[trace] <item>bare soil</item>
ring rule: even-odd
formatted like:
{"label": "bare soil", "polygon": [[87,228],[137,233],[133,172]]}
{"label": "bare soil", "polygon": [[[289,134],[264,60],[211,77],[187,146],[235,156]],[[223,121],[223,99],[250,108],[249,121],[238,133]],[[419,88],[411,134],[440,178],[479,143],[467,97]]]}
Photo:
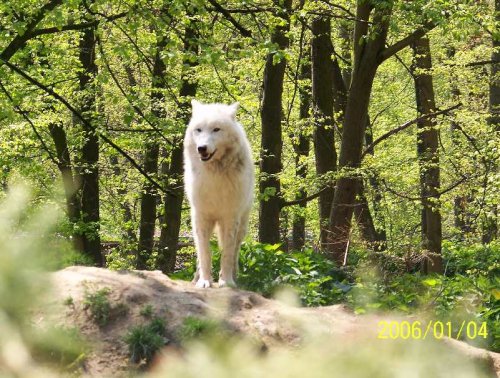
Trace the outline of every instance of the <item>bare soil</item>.
{"label": "bare soil", "polygon": [[[221,322],[234,333],[244,335],[260,343],[265,350],[286,345],[293,347],[298,346],[305,332],[331,335],[341,342],[359,341],[376,339],[379,322],[383,316],[357,316],[345,306],[340,305],[312,308],[301,308],[275,300],[267,299],[256,293],[230,288],[197,289],[189,282],[175,281],[158,271],[142,271],[120,272],[88,267],[70,267],[51,274],[52,290],[49,296],[50,309],[39,312],[35,321],[40,323],[50,321],[70,327],[77,327],[92,344],[93,349],[84,362],[83,373],[97,377],[122,376],[137,368],[130,363],[127,346],[123,339],[130,328],[146,322],[141,312],[149,304],[153,309],[154,315],[164,319],[167,327],[167,336],[171,343],[171,348],[176,349],[176,335],[185,318],[189,316],[213,318]],[[84,304],[85,293],[93,292],[107,287],[112,308],[108,324],[100,327],[91,318]],[[500,377],[500,354],[473,347],[457,340],[446,340],[450,348],[461,351],[466,358],[482,361],[490,366],[492,373]]]}

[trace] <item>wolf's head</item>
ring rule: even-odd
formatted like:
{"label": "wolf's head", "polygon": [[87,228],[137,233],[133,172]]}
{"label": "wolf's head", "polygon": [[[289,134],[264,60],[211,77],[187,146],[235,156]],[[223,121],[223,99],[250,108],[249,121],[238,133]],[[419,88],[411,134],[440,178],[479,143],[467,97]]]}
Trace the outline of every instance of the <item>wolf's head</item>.
{"label": "wolf's head", "polygon": [[191,155],[196,154],[202,162],[206,163],[221,159],[230,151],[237,147],[241,127],[236,121],[236,114],[239,104],[235,103],[230,105],[220,104],[203,104],[196,100],[192,100],[192,116],[186,132],[186,140],[187,146]]}

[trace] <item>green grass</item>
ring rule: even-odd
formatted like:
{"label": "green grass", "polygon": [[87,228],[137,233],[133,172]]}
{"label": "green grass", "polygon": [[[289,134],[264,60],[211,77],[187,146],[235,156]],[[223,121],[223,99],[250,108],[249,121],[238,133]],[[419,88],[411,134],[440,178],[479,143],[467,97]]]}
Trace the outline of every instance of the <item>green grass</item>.
{"label": "green grass", "polygon": [[95,323],[102,327],[108,324],[110,319],[111,311],[112,307],[108,297],[111,292],[109,288],[103,288],[93,292],[86,292],[84,298],[83,304],[85,309],[89,311],[91,317]]}
{"label": "green grass", "polygon": [[148,364],[152,361],[153,358],[160,349],[168,343],[168,339],[165,337],[166,329],[164,320],[160,318],[153,318],[148,324],[136,326],[130,329],[124,339],[124,340],[128,346],[130,362],[137,363],[144,361]]}
{"label": "green grass", "polygon": [[146,304],[148,305],[143,306],[140,311],[140,315],[144,317],[149,319],[152,318],[152,317],[154,313],[154,307],[150,304]]}
{"label": "green grass", "polygon": [[194,339],[201,338],[205,338],[213,336],[217,334],[221,331],[219,324],[215,321],[211,319],[207,319],[191,316],[187,316],[184,320],[182,325],[178,331],[178,337],[181,342],[186,342]]}

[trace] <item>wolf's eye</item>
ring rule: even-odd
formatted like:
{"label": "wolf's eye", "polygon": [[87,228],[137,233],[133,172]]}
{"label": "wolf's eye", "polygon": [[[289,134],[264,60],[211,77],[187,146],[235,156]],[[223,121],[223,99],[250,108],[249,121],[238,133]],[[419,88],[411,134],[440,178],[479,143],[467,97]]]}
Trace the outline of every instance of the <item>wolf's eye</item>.
{"label": "wolf's eye", "polygon": [[196,131],[197,133],[198,131],[198,133],[202,131],[201,128],[197,128]]}
{"label": "wolf's eye", "polygon": [[215,128],[214,127],[213,132],[219,132],[220,130],[220,128]]}

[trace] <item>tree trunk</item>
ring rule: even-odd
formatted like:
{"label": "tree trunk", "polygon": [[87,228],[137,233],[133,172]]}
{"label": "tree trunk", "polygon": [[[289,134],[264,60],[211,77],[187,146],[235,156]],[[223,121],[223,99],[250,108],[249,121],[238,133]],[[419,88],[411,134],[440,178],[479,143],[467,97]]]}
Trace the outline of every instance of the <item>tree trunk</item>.
{"label": "tree trunk", "polygon": [[[367,242],[370,248],[379,251],[385,250],[387,246],[387,239],[385,229],[379,230],[376,229],[366,196],[365,191],[364,183],[360,182],[357,205],[354,209],[354,215],[360,229],[362,238]],[[375,216],[383,219],[380,209],[381,207],[382,194],[381,194],[379,182],[376,176],[371,175],[368,181],[373,191],[373,208]],[[373,137],[369,117],[367,118],[367,127],[365,133],[365,145],[370,146],[373,141]],[[370,155],[374,155],[374,149],[370,148],[368,152]]]}
{"label": "tree trunk", "polygon": [[[58,162],[58,168],[62,177],[66,203],[67,213],[69,222],[73,225],[79,221],[81,216],[81,209],[71,163],[71,158],[69,152],[66,133],[62,125],[58,123],[51,123],[49,126],[49,130],[56,149],[56,154]],[[73,232],[72,235],[73,241],[73,245],[76,251],[84,253],[84,239],[82,234],[78,232]]]}
{"label": "tree trunk", "polygon": [[[166,273],[170,273],[174,271],[178,246],[181,221],[182,207],[184,192],[182,181],[183,173],[183,145],[181,137],[174,141],[175,146],[171,152],[166,182],[166,186],[168,190],[164,197],[164,223],[162,223],[157,264],[159,269]],[[184,66],[186,68],[182,76],[182,82],[180,92],[180,102],[179,113],[177,117],[184,126],[189,122],[190,112],[190,104],[189,100],[196,95],[197,87],[197,82],[193,80],[191,70],[199,63],[193,57],[199,54],[198,32],[196,23],[194,20],[186,26],[185,32],[184,45]]]}
{"label": "tree trunk", "polygon": [[[137,238],[135,229],[132,209],[129,203],[125,201],[125,197],[127,193],[127,189],[123,186],[120,185],[117,190],[117,195],[118,193],[121,208],[123,212],[123,219],[125,226],[122,234],[125,239],[130,242],[136,242]],[[110,158],[110,164],[112,168],[113,174],[118,179],[122,178],[123,172],[119,164],[119,160],[117,155],[111,155]]]}
{"label": "tree trunk", "polygon": [[[156,189],[150,181],[145,181],[143,187],[141,202],[141,210],[137,264],[137,269],[147,269],[147,259],[152,255],[154,244],[154,238],[157,214],[157,206],[158,194]],[[161,57],[165,44],[165,40],[161,33],[157,32],[157,42],[152,77],[152,84],[151,103],[152,113],[156,120],[165,118],[164,105],[164,96],[161,90],[164,86],[164,79],[166,67]],[[144,161],[144,169],[149,175],[154,176],[158,174],[159,144],[156,135],[151,135],[146,143]]]}
{"label": "tree trunk", "polygon": [[[380,251],[385,250],[387,242],[385,230],[380,231],[376,230],[375,226],[365,193],[364,182],[359,182],[359,192],[357,196],[357,202],[354,208],[354,215],[361,233],[361,237],[369,244],[370,248]],[[341,70],[337,60],[338,59],[334,59],[334,109],[340,116],[338,121],[342,120],[345,112],[347,97],[347,88],[349,88],[352,76],[351,66]],[[341,39],[341,51],[342,55],[346,61],[351,61],[350,48],[352,44],[351,35],[347,22],[342,22],[340,26],[339,35]],[[373,207],[375,216],[380,215],[380,207],[381,195],[377,178],[371,175],[369,182],[374,192]],[[369,116],[367,116],[365,135],[365,145],[370,145],[373,141],[372,129],[371,131]],[[375,153],[372,147],[369,152],[372,156]]]}
{"label": "tree trunk", "polygon": [[[500,133],[500,63],[493,63],[491,66],[490,81],[489,108],[490,116],[488,120],[491,131],[496,134]],[[498,230],[498,204],[489,204],[487,207],[483,223],[483,230],[482,241],[485,245],[497,238]],[[500,62],[500,37],[497,30],[497,32],[492,34],[492,47],[493,47],[491,60],[495,62]],[[495,0],[495,19],[496,25],[500,25],[500,0]],[[493,165],[492,170],[496,172],[498,169],[498,162],[495,161],[491,164]]]}
{"label": "tree trunk", "polygon": [[326,248],[328,232],[328,222],[334,194],[334,184],[332,176],[336,169],[337,154],[335,148],[333,117],[333,106],[334,102],[333,89],[334,68],[332,59],[333,49],[331,38],[331,23],[329,17],[315,17],[312,22],[312,31],[313,35],[311,43],[312,79],[312,94],[314,121],[314,145],[316,161],[316,172],[318,176],[322,176],[322,186],[328,188],[319,195],[320,240],[322,248]]}
{"label": "tree trunk", "polygon": [[[471,221],[471,215],[468,211],[468,206],[472,199],[470,195],[462,194],[454,197],[454,218],[455,236],[458,240],[463,241],[466,235],[471,233],[473,227]],[[459,103],[461,93],[458,87],[458,79],[455,74],[452,73],[450,85],[452,98],[454,103]],[[456,120],[452,120],[450,128],[452,142],[459,150],[460,146],[458,143],[459,125]],[[447,57],[450,59],[454,58],[456,52],[454,47],[447,48]]]}
{"label": "tree trunk", "polygon": [[[261,174],[259,189],[261,195],[259,217],[259,242],[274,244],[280,242],[280,216],[281,204],[279,175],[282,168],[281,156],[282,152],[282,99],[283,85],[286,62],[284,57],[280,57],[274,52],[267,54],[263,82],[263,94],[261,114],[262,131],[260,168]],[[277,25],[271,36],[271,42],[281,50],[287,49],[289,42],[287,35],[289,28],[289,19],[291,10],[292,0],[284,0],[283,5],[280,1],[275,1],[280,16],[283,20],[284,25]],[[276,58],[280,60],[275,62]]]}
{"label": "tree trunk", "polygon": [[356,205],[354,208],[354,215],[363,239],[372,250],[381,251],[385,250],[387,245],[386,234],[384,230],[378,231],[375,226],[365,193],[364,183],[360,181],[358,189],[359,191]]}
{"label": "tree trunk", "polygon": [[[441,216],[439,208],[439,192],[440,180],[438,131],[435,120],[428,118],[418,122],[417,150],[420,169],[420,181],[422,201],[422,248],[430,254],[423,262],[422,269],[424,273],[436,272],[443,273],[443,266],[441,252],[442,233]],[[414,54],[414,75],[417,109],[419,116],[435,112],[436,108],[433,84],[431,55],[429,39],[425,37],[416,41],[412,46]]]}
{"label": "tree trunk", "polygon": [[337,181],[335,193],[330,214],[327,255],[339,264],[343,264],[349,243],[352,215],[360,183],[360,177],[357,171],[360,167],[362,150],[365,134],[370,96],[374,79],[380,60],[380,55],[385,45],[392,7],[375,7],[373,22],[377,29],[377,33],[369,34],[369,27],[367,21],[374,7],[370,2],[358,1],[357,10],[357,19],[354,31],[354,63],[349,93],[346,103],[339,161],[339,170],[342,174]]}
{"label": "tree trunk", "polygon": [[[100,214],[99,207],[100,203],[99,192],[99,139],[95,131],[86,125],[82,125],[84,140],[79,161],[78,184],[80,191],[81,200],[82,220],[85,224],[84,245],[85,253],[91,257],[99,266],[103,266],[104,262],[100,246]],[[82,95],[81,112],[89,121],[95,125],[97,119],[95,115],[96,109],[96,94],[94,78],[97,73],[97,66],[95,62],[95,46],[96,44],[95,27],[89,27],[83,31],[79,46],[79,59],[82,66],[82,70],[79,74],[79,84]]]}
{"label": "tree trunk", "polygon": [[[292,136],[294,152],[295,152],[295,168],[296,176],[304,180],[307,176],[307,162],[304,160],[309,156],[310,144],[309,137],[304,134],[303,130],[308,124],[310,117],[311,98],[310,91],[311,89],[309,83],[299,89],[300,101],[299,117],[301,122],[301,128],[298,133]],[[300,209],[300,214],[294,214],[292,229],[292,249],[298,251],[302,249],[305,243],[305,217],[304,212],[307,205],[305,202],[299,205]],[[311,76],[311,71],[310,54],[305,55],[304,60],[301,64],[301,70],[300,79],[303,81],[310,80]],[[295,199],[299,200],[307,197],[307,190],[303,186],[296,194]]]}

